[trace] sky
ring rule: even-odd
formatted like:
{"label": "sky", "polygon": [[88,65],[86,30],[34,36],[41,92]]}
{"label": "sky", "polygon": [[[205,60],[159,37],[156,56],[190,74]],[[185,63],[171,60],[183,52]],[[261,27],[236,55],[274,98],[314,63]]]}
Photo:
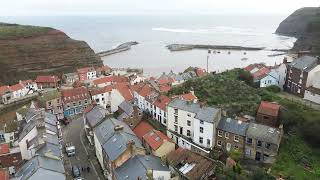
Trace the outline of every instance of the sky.
{"label": "sky", "polygon": [[51,15],[96,15],[109,14],[113,15],[142,14],[157,14],[161,15],[176,14],[188,14],[192,13],[197,14],[222,14],[226,13],[241,14],[252,14],[256,13],[267,14],[289,14],[302,7],[320,6],[320,0],[1,0],[0,12],[0,16],[4,16]]}

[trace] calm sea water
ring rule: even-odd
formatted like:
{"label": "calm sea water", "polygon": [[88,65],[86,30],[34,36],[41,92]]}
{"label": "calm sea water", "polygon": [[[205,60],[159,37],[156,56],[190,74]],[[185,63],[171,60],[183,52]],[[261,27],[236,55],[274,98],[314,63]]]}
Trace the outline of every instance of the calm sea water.
{"label": "calm sea water", "polygon": [[[278,48],[285,49],[291,48],[296,39],[289,37],[275,35],[274,32],[279,24],[287,15],[182,15],[178,16],[88,16],[28,17],[0,17],[0,22],[6,22],[54,27],[63,31],[73,38],[86,41],[96,52],[109,49],[121,43],[129,41],[139,41],[139,45],[133,46],[132,50],[102,58],[104,63],[112,67],[133,67],[144,68],[146,74],[155,75],[172,70],[179,72],[190,66],[206,67],[207,50],[197,50],[177,52],[170,52],[164,46],[174,43],[204,44],[223,45],[234,45],[260,47],[266,47],[266,50],[260,51],[249,51],[245,56],[243,51],[231,51],[231,55],[227,51],[223,51],[219,54],[211,54],[209,60],[209,70],[221,71],[237,67],[242,67],[254,62],[264,62],[269,65],[281,62],[283,57],[269,57],[266,55],[275,54],[270,49]],[[245,57],[249,59],[246,61],[241,61]]]}

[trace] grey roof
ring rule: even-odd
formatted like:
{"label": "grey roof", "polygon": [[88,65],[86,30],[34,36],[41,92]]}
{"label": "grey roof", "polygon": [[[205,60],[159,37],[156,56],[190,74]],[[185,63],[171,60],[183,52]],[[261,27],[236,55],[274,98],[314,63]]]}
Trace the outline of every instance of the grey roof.
{"label": "grey roof", "polygon": [[59,145],[49,144],[51,143],[46,143],[42,145],[36,152],[38,154],[44,156],[48,154],[50,154],[54,156],[59,157],[61,156],[62,152]]}
{"label": "grey roof", "polygon": [[[40,180],[45,178],[47,180],[58,180],[65,176],[64,174],[65,172],[63,164],[61,160],[59,160],[43,156],[35,156],[24,164],[16,173],[15,176],[16,177],[22,180],[31,179]],[[44,175],[40,177],[39,173]],[[35,177],[34,174],[38,174]],[[52,173],[47,173],[51,171]]]}
{"label": "grey roof", "polygon": [[229,118],[225,118],[221,119],[217,127],[217,129],[218,129],[235,134],[242,136],[245,136],[246,134],[246,132],[249,126],[249,123],[245,122],[237,121],[233,119]]}
{"label": "grey roof", "polygon": [[317,65],[318,59],[316,57],[308,56],[303,56],[301,57],[296,59],[292,62],[289,64],[293,67],[301,70],[307,72],[311,71],[314,67],[318,65],[318,63]]}
{"label": "grey roof", "polygon": [[148,179],[147,175],[147,171],[149,170],[160,171],[165,171],[170,172],[169,168],[162,164],[160,158],[153,156],[140,155],[136,155],[125,162],[122,166],[118,167],[115,171],[115,175],[117,180],[136,180],[139,178],[146,180]]}
{"label": "grey roof", "polygon": [[274,128],[260,124],[252,123],[250,123],[246,135],[247,137],[257,139],[262,141],[271,143],[275,144],[279,144],[281,139],[281,134],[282,136],[280,129],[276,128]]}
{"label": "grey roof", "polygon": [[202,107],[197,103],[195,103],[179,99],[180,98],[176,98],[168,104],[168,106],[186,111],[191,112],[196,114],[195,118],[201,120],[211,123],[215,120],[217,116],[220,112],[220,109],[211,107],[205,107],[207,106]]}
{"label": "grey roof", "polygon": [[[141,144],[141,142],[131,129],[123,122],[113,118],[107,118],[100,124],[94,129],[95,135],[96,133],[97,138],[108,156],[111,160],[115,160],[120,155],[127,149],[127,145],[129,141],[133,141],[134,142],[136,147],[143,148]],[[114,129],[116,125],[120,126],[119,125],[123,127],[123,130],[117,132],[116,133]]]}
{"label": "grey roof", "polygon": [[126,114],[130,116],[134,111],[133,106],[132,104],[127,102],[128,101],[123,101],[119,106]]}
{"label": "grey roof", "polygon": [[91,127],[95,127],[98,124],[104,119],[107,114],[109,114],[109,111],[100,106],[96,106],[84,116],[86,116],[86,119],[88,123],[89,123]]}

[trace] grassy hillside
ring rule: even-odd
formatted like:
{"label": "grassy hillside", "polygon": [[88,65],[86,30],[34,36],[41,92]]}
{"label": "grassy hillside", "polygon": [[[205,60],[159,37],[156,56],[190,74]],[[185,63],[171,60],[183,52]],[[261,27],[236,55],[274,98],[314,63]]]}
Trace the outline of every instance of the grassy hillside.
{"label": "grassy hillside", "polygon": [[0,23],[0,39],[5,40],[10,39],[27,38],[29,37],[43,35],[47,33],[51,30],[54,30],[51,28],[46,27],[28,26],[13,24]]}

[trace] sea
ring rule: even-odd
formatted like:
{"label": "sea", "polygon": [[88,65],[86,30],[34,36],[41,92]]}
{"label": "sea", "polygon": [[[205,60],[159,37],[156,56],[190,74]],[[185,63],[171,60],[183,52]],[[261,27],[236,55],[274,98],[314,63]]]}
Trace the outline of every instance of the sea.
{"label": "sea", "polygon": [[[208,59],[209,71],[213,71],[220,72],[237,67],[243,67],[249,64],[262,62],[268,65],[278,64],[282,62],[283,56],[277,56],[271,57],[267,55],[278,54],[270,49],[288,49],[292,47],[296,39],[292,37],[281,36],[274,33],[280,23],[288,15],[252,14],[241,15],[235,14],[231,15],[221,14],[199,15],[189,14],[187,15],[116,15],[82,16],[18,16],[0,17],[0,22],[14,23],[30,25],[46,26],[55,28],[61,30],[74,39],[86,41],[95,52],[99,52],[113,48],[122,43],[130,41],[137,41],[139,45],[133,46],[131,50],[108,56],[102,58],[104,63],[111,67],[120,67],[143,68],[146,76],[156,76],[168,71],[180,72],[189,67],[189,66],[206,68]],[[255,51],[236,51],[223,50],[219,53],[215,53],[208,54],[208,50],[194,50],[174,52],[169,51],[166,46],[174,43],[193,44],[228,45],[258,47],[265,47],[265,50]]]}

